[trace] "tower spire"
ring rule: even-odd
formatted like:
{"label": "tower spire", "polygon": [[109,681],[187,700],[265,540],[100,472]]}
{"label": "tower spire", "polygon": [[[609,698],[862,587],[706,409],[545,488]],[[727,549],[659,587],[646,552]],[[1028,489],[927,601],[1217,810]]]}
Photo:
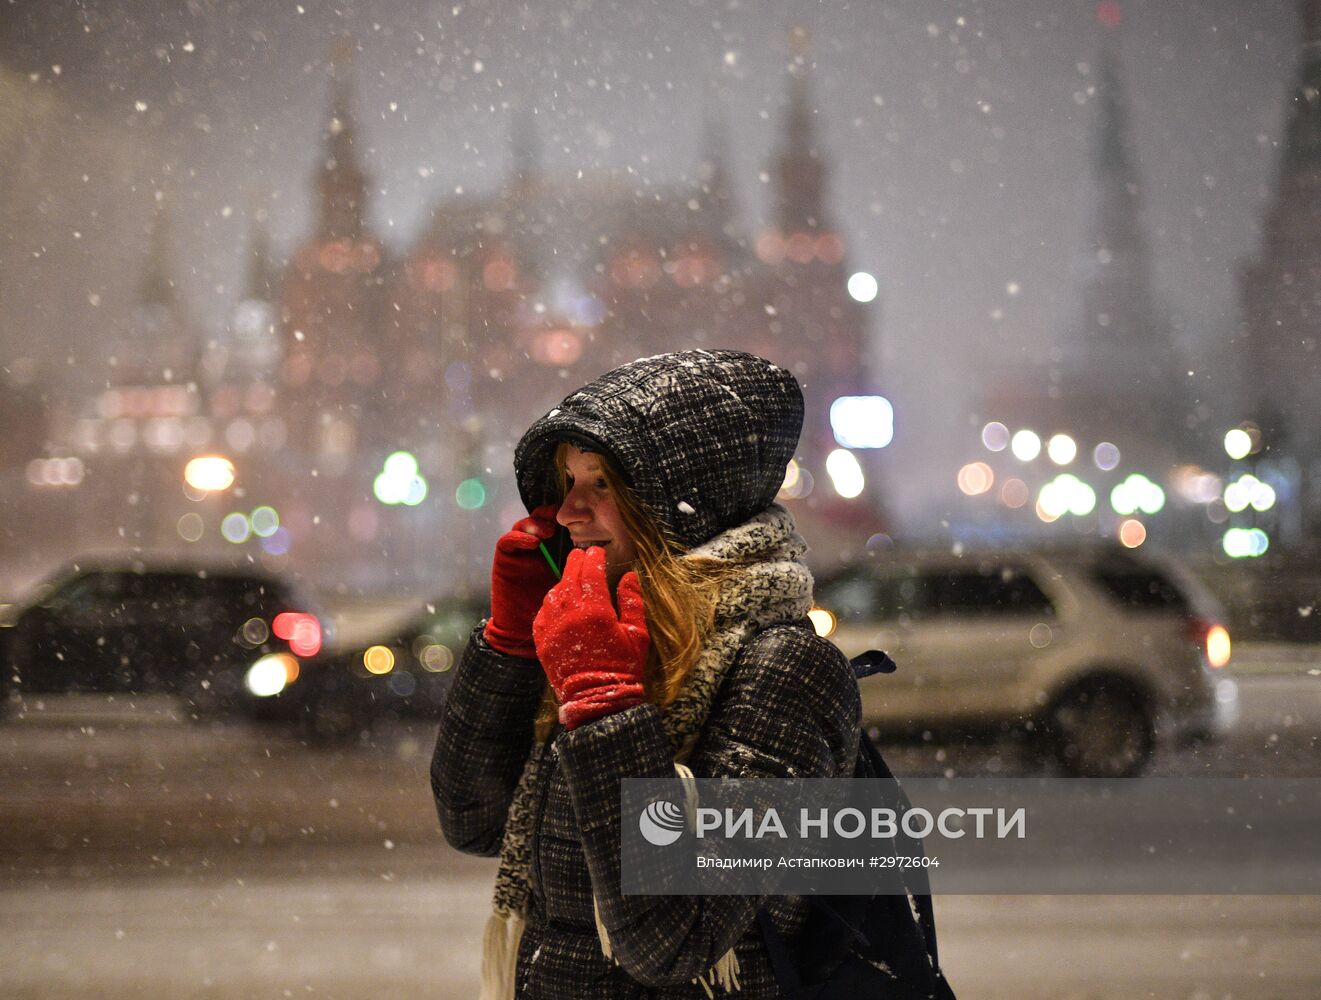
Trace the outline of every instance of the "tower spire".
{"label": "tower spire", "polygon": [[361,237],[365,229],[366,178],[358,162],[356,147],[356,128],[351,109],[352,101],[350,74],[353,47],[351,40],[343,39],[336,45],[332,55],[332,96],[331,109],[325,132],[325,155],[318,181],[320,200],[319,235],[325,239],[347,238],[356,239]]}
{"label": "tower spire", "polygon": [[789,34],[790,60],[786,112],[776,164],[778,198],[777,223],[784,234],[827,228],[823,215],[825,171],[816,143],[815,112],[810,89],[809,36],[805,28],[795,27]]}
{"label": "tower spire", "polygon": [[267,208],[258,207],[253,211],[248,243],[245,298],[250,301],[268,301],[272,299],[276,283],[271,261],[270,248],[269,218]]}
{"label": "tower spire", "polygon": [[707,108],[704,120],[697,175],[706,223],[718,245],[727,252],[738,245],[733,224],[737,209],[729,164],[728,128],[723,113],[723,105]]}
{"label": "tower spire", "polygon": [[1300,14],[1303,26],[1303,40],[1305,45],[1315,45],[1321,42],[1321,0],[1300,0]]}
{"label": "tower spire", "polygon": [[158,203],[153,212],[150,228],[150,239],[145,271],[139,286],[137,306],[160,306],[173,311],[178,304],[178,295],[169,271],[169,234],[168,213],[163,204]]}
{"label": "tower spire", "polygon": [[510,123],[510,146],[512,173],[512,187],[518,191],[525,191],[539,183],[542,173],[542,148],[535,115],[535,108],[528,104],[516,109]]}

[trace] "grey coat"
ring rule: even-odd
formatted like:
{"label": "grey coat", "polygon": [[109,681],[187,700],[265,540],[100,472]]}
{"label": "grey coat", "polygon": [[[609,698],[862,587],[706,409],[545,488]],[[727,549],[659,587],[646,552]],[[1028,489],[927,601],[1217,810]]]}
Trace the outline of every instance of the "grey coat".
{"label": "grey coat", "polygon": [[[740,961],[741,1000],[779,997],[754,916],[763,904],[791,945],[805,920],[805,904],[797,897],[624,897],[620,890],[619,782],[623,778],[674,777],[674,758],[658,706],[646,703],[566,731],[556,726],[530,848],[530,900],[515,974],[517,996],[540,1000],[706,997],[703,987],[693,982],[733,946]],[[730,351],[693,351],[641,359],[596,379],[533,424],[516,449],[515,470],[526,507],[557,499],[552,460],[556,444],[564,439],[610,456],[648,511],[681,549],[692,548],[748,521],[772,503],[799,438],[803,415],[802,393],[791,374],[754,356]],[[696,777],[837,777],[853,775],[858,753],[860,699],[851,666],[805,619],[749,632],[723,674],[687,763]],[[478,628],[460,661],[441,721],[432,768],[433,789],[445,838],[459,850],[490,857],[499,854],[511,799],[532,748],[534,719],[546,680],[537,662],[506,656],[487,647]],[[593,893],[619,964],[604,958],[594,925]]]}
{"label": "grey coat", "polygon": [[[644,704],[568,731],[555,727],[548,788],[532,850],[532,901],[519,952],[516,995],[534,1000],[597,1000],[705,998],[702,986],[690,982],[733,946],[739,956],[741,990],[731,995],[748,1000],[779,997],[754,915],[763,904],[791,946],[805,916],[805,905],[797,896],[624,897],[620,891],[619,779],[626,777],[673,777],[673,759],[655,705]],[[839,651],[804,624],[769,628],[748,640],[718,693],[708,722],[688,761],[695,777],[836,777],[852,775],[858,751],[860,700],[851,667]],[[531,746],[533,722],[545,679],[536,662],[505,656],[487,647],[477,630],[458,666],[441,724],[432,769],[432,782],[444,836],[458,850],[485,856],[498,854],[511,795]],[[603,956],[593,922],[593,889],[609,926],[618,967]]]}

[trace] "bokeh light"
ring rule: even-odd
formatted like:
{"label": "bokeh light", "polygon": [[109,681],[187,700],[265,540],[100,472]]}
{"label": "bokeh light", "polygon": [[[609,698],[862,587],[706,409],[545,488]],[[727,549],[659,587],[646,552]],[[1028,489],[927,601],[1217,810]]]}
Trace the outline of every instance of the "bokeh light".
{"label": "bokeh light", "polygon": [[1222,549],[1231,558],[1250,558],[1264,555],[1269,547],[1269,538],[1262,529],[1230,528],[1225,533],[1222,539]]}
{"label": "bokeh light", "polygon": [[893,439],[893,406],[884,396],[846,396],[837,398],[830,406],[830,419],[834,438],[841,447],[866,449],[887,447]]}
{"label": "bokeh light", "polygon": [[389,647],[382,645],[373,645],[364,651],[363,658],[363,663],[368,672],[377,675],[383,675],[389,673],[395,666],[395,657],[393,652]]}
{"label": "bokeh light", "polygon": [[957,485],[962,492],[969,496],[976,496],[984,494],[990,490],[994,483],[994,473],[990,466],[983,462],[974,462],[964,465],[959,471],[957,477]]}
{"label": "bokeh light", "polygon": [[221,526],[221,534],[228,541],[234,544],[241,544],[247,541],[251,534],[251,526],[246,514],[239,512],[232,512],[223,519]]}
{"label": "bokeh light", "polygon": [[220,456],[200,456],[189,461],[185,466],[184,475],[185,482],[194,489],[211,492],[228,490],[235,482],[235,469],[233,463],[227,458]]}
{"label": "bokeh light", "polygon": [[1047,454],[1051,461],[1058,465],[1064,466],[1073,462],[1077,454],[1077,443],[1067,434],[1056,434],[1050,438],[1047,444]]}
{"label": "bokeh light", "polygon": [[279,518],[275,509],[269,506],[259,506],[252,511],[250,515],[251,532],[261,538],[269,538],[279,529]]}
{"label": "bokeh light", "polygon": [[1093,461],[1097,468],[1103,471],[1110,471],[1117,467],[1120,461],[1121,455],[1119,448],[1111,442],[1101,442],[1093,450]]}
{"label": "bokeh light", "polygon": [[1227,455],[1234,460],[1241,460],[1251,453],[1252,447],[1252,440],[1247,431],[1241,428],[1234,428],[1227,432],[1224,438],[1224,447]]}
{"label": "bokeh light", "polygon": [[204,533],[204,523],[200,515],[194,512],[190,512],[179,517],[176,528],[179,535],[185,542],[195,542],[201,539]]}
{"label": "bokeh light", "polygon": [[1024,462],[1029,462],[1037,458],[1041,451],[1041,441],[1039,436],[1031,430],[1024,429],[1014,433],[1010,444],[1011,450],[1015,457]]}
{"label": "bokeh light", "polygon": [[1019,509],[1026,504],[1030,496],[1030,492],[1025,482],[1017,477],[1005,481],[1001,489],[1001,500],[1008,507],[1012,509]]}
{"label": "bokeh light", "polygon": [[1004,424],[997,421],[986,423],[981,432],[981,439],[985,447],[992,452],[1002,452],[1010,443],[1010,434],[1008,429]]}
{"label": "bokeh light", "polygon": [[463,510],[478,510],[486,503],[487,497],[486,488],[480,479],[472,478],[460,482],[455,492],[455,502]]}
{"label": "bokeh light", "polygon": [[846,449],[841,448],[833,450],[828,456],[826,462],[826,470],[838,495],[845,499],[855,498],[863,492],[865,481],[861,467],[854,455]]}
{"label": "bokeh light", "polygon": [[1142,474],[1134,473],[1113,488],[1110,497],[1112,509],[1121,516],[1129,516],[1140,510],[1145,514],[1154,515],[1164,508],[1165,492],[1156,484]]}
{"label": "bokeh light", "polygon": [[1147,533],[1145,526],[1141,521],[1129,518],[1123,521],[1119,527],[1118,536],[1120,543],[1127,548],[1136,548],[1140,546],[1146,541]]}
{"label": "bokeh light", "polygon": [[851,298],[860,303],[870,303],[875,299],[879,291],[879,286],[875,277],[869,273],[860,271],[853,274],[847,279],[847,291]]}

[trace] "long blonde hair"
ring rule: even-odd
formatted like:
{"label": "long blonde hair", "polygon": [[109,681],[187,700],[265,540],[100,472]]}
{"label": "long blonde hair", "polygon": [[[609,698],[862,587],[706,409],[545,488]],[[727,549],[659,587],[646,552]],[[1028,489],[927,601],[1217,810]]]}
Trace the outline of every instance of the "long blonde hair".
{"label": "long blonde hair", "polygon": [[[651,643],[644,674],[646,699],[663,707],[671,703],[680,692],[713,627],[716,603],[722,583],[738,566],[722,559],[683,557],[685,551],[667,535],[655,518],[649,515],[608,457],[600,454],[602,472],[637,554],[632,569],[637,573],[644,601]],[[544,741],[557,721],[559,702],[548,682],[535,723],[536,740]],[[567,495],[567,457],[571,445],[565,441],[556,448],[554,463],[561,496]]]}

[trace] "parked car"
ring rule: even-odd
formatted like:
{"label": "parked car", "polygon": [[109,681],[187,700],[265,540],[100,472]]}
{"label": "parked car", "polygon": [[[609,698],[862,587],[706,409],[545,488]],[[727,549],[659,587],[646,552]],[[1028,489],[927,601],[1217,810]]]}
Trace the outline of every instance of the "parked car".
{"label": "parked car", "polygon": [[321,620],[305,597],[286,581],[259,573],[232,569],[81,562],[57,572],[22,603],[9,608],[0,623],[0,654],[3,658],[6,699],[85,692],[180,694],[197,714],[233,707],[244,673],[253,657],[265,654],[316,655],[322,642]]}
{"label": "parked car", "polygon": [[454,665],[475,625],[487,614],[486,602],[467,598],[448,598],[428,603],[421,612],[368,641],[326,652],[297,664],[287,652],[270,653],[254,658],[245,674],[243,703],[247,711],[257,718],[292,726],[300,735],[321,743],[356,737],[382,718],[413,717],[437,718],[442,708]]}
{"label": "parked car", "polygon": [[1224,673],[1232,649],[1222,613],[1208,593],[1177,565],[1115,547],[1100,546],[1033,551],[895,552],[844,568],[817,587],[816,625],[851,656],[874,647],[888,652],[899,666],[894,674],[869,677],[860,682],[865,723],[885,729],[1014,730],[1031,734],[1068,774],[1115,777],[1141,773],[1161,739],[1184,741],[1221,735],[1237,715],[1237,687]]}

